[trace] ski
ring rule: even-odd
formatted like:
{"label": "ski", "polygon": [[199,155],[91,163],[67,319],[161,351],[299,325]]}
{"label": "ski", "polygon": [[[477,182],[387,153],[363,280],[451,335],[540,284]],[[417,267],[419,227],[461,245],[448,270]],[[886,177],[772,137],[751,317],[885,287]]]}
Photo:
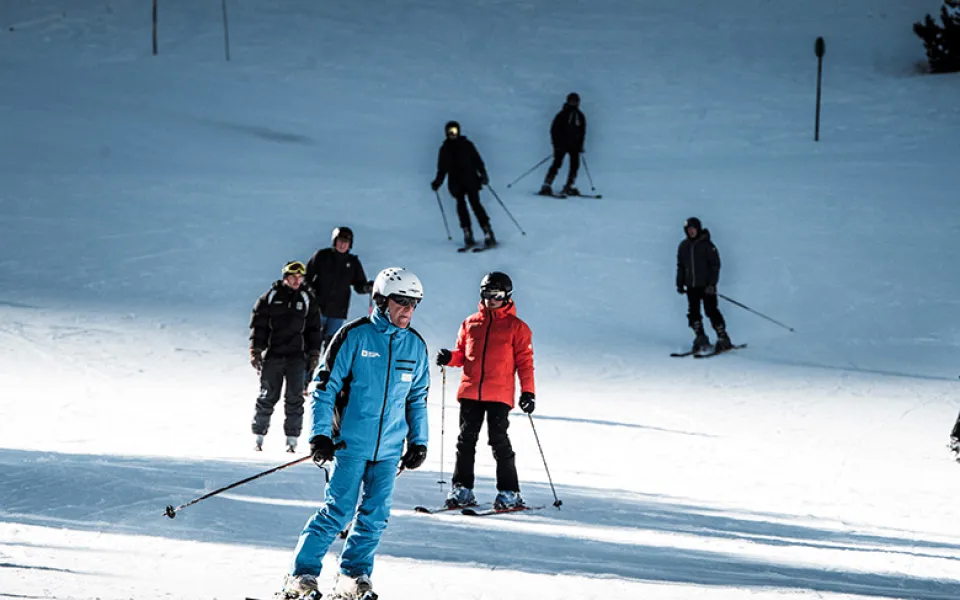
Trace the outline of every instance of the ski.
{"label": "ski", "polygon": [[724,350],[718,350],[714,349],[712,352],[701,354],[694,354],[694,358],[709,358],[735,350],[738,350],[746,347],[748,344],[738,344]]}
{"label": "ski", "polygon": [[675,352],[670,354],[671,357],[685,357],[695,355],[697,354],[697,351],[691,350],[690,351],[682,352]]}
{"label": "ski", "polygon": [[567,199],[571,198],[580,197],[592,199],[601,199],[603,194],[584,194],[582,193],[573,195],[561,193],[552,193],[548,194],[537,192],[535,194],[539,196],[550,197],[558,199]]}
{"label": "ski", "polygon": [[478,253],[483,252],[497,247],[497,245],[492,245],[488,246],[484,245],[485,246],[478,246],[473,248],[471,252]]}
{"label": "ski", "polygon": [[430,507],[419,505],[414,507],[414,511],[423,514],[434,514],[462,510],[469,508],[474,509],[484,509],[487,507],[493,505],[474,505],[470,507],[456,506],[448,507],[444,505],[437,507]]}
{"label": "ski", "polygon": [[457,248],[457,252],[460,253],[465,253],[476,247],[474,246],[462,246],[464,247]]}
{"label": "ski", "polygon": [[523,505],[518,507],[507,509],[498,509],[492,508],[479,510],[476,508],[465,508],[461,510],[461,514],[468,516],[474,516],[479,517],[528,511],[539,510],[546,507],[542,505],[537,506]]}

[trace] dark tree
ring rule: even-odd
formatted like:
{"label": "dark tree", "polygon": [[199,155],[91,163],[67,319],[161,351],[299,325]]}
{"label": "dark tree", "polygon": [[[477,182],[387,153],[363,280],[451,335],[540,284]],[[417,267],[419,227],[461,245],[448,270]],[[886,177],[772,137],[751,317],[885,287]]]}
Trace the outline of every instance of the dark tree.
{"label": "dark tree", "polygon": [[940,18],[942,26],[936,23],[931,15],[927,14],[923,23],[918,22],[913,25],[914,32],[923,40],[930,68],[933,73],[943,73],[960,71],[960,0],[944,0],[944,4],[941,8]]}

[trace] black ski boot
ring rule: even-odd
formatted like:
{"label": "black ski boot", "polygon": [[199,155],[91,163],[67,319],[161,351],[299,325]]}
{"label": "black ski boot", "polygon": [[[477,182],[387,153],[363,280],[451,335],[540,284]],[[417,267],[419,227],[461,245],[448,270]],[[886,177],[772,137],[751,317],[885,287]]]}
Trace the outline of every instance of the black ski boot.
{"label": "black ski boot", "polygon": [[546,196],[552,196],[554,195],[550,184],[544,183],[538,193],[539,195]]}
{"label": "black ski boot", "polygon": [[949,450],[954,453],[954,458],[960,463],[960,438],[953,436],[951,436],[948,446]]}
{"label": "black ski boot", "polygon": [[562,194],[569,196],[580,196],[580,191],[571,183],[567,183],[562,190]]}
{"label": "black ski boot", "polygon": [[692,325],[692,328],[695,334],[695,339],[692,346],[692,352],[699,353],[709,350],[711,345],[710,341],[703,328],[702,322],[698,322]]}
{"label": "black ski boot", "polygon": [[717,335],[717,341],[714,349],[719,352],[729,350],[734,346],[725,330],[725,326],[720,326],[715,328]]}
{"label": "black ski boot", "polygon": [[458,250],[460,251],[465,251],[477,245],[473,234],[471,226],[463,228],[464,239],[464,243],[463,247]]}
{"label": "black ski boot", "polygon": [[497,244],[492,228],[488,223],[483,228],[485,238],[484,239],[484,247],[489,248],[496,246]]}

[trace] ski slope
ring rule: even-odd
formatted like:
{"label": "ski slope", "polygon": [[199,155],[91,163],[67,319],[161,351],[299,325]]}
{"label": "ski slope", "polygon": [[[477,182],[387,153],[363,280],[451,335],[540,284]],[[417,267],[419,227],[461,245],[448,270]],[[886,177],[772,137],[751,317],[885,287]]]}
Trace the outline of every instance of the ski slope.
{"label": "ski slope", "polygon": [[[161,511],[288,460],[277,414],[263,453],[253,453],[250,426],[259,383],[247,360],[249,310],[289,259],[308,259],[338,225],[350,225],[367,274],[402,265],[421,276],[426,295],[413,320],[433,352],[454,343],[458,324],[476,308],[479,279],[495,268],[513,276],[518,313],[534,331],[538,393],[535,423],[562,509],[549,507],[554,499],[528,419],[517,412],[511,430],[524,497],[547,510],[482,519],[413,513],[413,505],[440,503],[454,461],[457,370],[431,386],[431,450],[424,468],[402,475],[372,580],[383,599],[811,599],[960,598],[960,471],[944,447],[957,410],[958,297],[954,244],[960,229],[955,165],[960,154],[958,77],[920,75],[924,49],[909,25],[940,8],[937,1],[817,0],[808,3],[530,0],[228,3],[232,60],[225,62],[220,1],[159,1],[159,56],[151,56],[148,2],[34,0],[3,4],[0,19],[0,597],[120,600],[266,598],[280,587],[301,527],[322,500],[323,475],[308,462],[189,507],[171,521]],[[691,342],[684,299],[674,292],[676,249],[685,217],[697,215],[710,230],[724,260],[719,291],[797,329],[793,334],[727,303],[721,304],[732,339],[748,349],[705,361],[668,357]],[[458,254],[454,202],[440,190],[455,240],[448,242],[430,182],[448,119],[457,119],[486,160],[494,189],[526,233],[522,235],[490,192],[482,195],[502,247],[482,254]],[[507,189],[506,184],[549,153],[548,124],[570,90],[580,92],[589,125],[585,157],[601,200],[535,197],[543,170]],[[821,142],[813,143],[817,35],[826,38]],[[487,448],[478,448],[478,498],[492,501],[494,464]],[[340,542],[325,562],[322,585],[331,586]],[[354,296],[351,316],[366,314],[366,298]]]}

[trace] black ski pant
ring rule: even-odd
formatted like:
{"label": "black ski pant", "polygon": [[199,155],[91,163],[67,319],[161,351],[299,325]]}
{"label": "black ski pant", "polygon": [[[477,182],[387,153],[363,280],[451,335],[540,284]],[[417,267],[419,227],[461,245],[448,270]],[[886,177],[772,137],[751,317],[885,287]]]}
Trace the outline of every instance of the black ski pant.
{"label": "black ski pant", "polygon": [[302,353],[293,356],[283,357],[268,357],[264,360],[261,371],[260,392],[256,402],[256,410],[252,425],[252,433],[266,436],[270,425],[270,420],[281,394],[284,382],[286,382],[284,397],[285,414],[284,431],[286,436],[299,437],[302,429],[304,409],[304,388],[306,361]]}
{"label": "black ski pant", "polygon": [[461,191],[455,195],[457,212],[461,229],[471,228],[471,222],[470,213],[467,207],[467,199],[475,215],[478,223],[483,231],[489,227],[489,218],[483,206],[480,201],[479,190],[473,190],[465,192]]}
{"label": "black ski pant", "polygon": [[959,414],[956,422],[951,433],[951,437],[957,438],[960,439],[960,416]]}
{"label": "black ski pant", "polygon": [[718,298],[716,294],[707,294],[704,287],[697,287],[695,288],[687,288],[688,310],[688,324],[691,328],[696,329],[698,325],[702,328],[702,319],[700,307],[702,302],[703,308],[711,324],[715,331],[725,331],[725,321],[718,308]]}
{"label": "black ski pant", "polygon": [[580,164],[580,152],[555,148],[553,161],[548,170],[545,181],[546,186],[552,184],[560,169],[565,155],[569,154],[570,158],[568,176],[566,185],[571,187],[575,184]]}
{"label": "black ski pant", "polygon": [[507,433],[509,425],[508,415],[511,408],[506,404],[499,402],[484,402],[467,399],[460,399],[460,412],[459,416],[460,432],[457,444],[456,464],[452,480],[454,485],[466,488],[473,489],[475,481],[474,466],[476,449],[482,424],[486,415],[488,440],[497,464],[496,475],[498,491],[520,491],[515,462],[515,455]]}

